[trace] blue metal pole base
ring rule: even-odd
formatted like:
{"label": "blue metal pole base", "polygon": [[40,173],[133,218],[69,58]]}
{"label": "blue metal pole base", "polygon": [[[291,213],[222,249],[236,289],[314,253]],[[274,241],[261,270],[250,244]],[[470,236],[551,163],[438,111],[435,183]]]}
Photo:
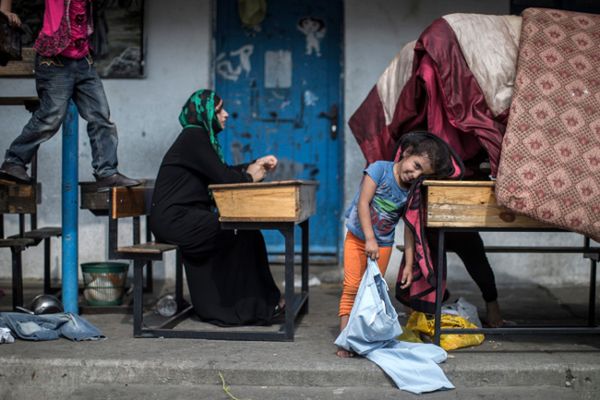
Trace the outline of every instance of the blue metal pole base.
{"label": "blue metal pole base", "polygon": [[62,300],[65,312],[78,314],[78,189],[78,112],[74,103],[70,101],[66,117],[63,124],[62,165]]}

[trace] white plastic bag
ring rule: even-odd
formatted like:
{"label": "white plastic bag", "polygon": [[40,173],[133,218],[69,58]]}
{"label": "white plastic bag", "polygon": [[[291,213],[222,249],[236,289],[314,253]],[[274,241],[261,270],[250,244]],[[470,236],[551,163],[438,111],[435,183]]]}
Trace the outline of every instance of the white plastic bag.
{"label": "white plastic bag", "polygon": [[462,297],[460,297],[453,303],[442,306],[442,314],[458,315],[466,319],[477,326],[478,328],[482,328],[482,324],[478,316],[477,308]]}

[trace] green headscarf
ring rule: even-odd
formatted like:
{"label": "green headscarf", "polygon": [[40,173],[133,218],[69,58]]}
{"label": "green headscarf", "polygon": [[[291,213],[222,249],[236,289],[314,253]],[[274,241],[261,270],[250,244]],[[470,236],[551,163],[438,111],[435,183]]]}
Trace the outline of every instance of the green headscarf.
{"label": "green headscarf", "polygon": [[203,89],[194,92],[186,102],[179,116],[179,121],[184,128],[191,127],[198,127],[202,128],[209,134],[210,142],[215,151],[221,160],[224,161],[223,153],[216,136],[222,129],[217,117],[215,107],[220,103],[221,99],[216,93],[210,90]]}

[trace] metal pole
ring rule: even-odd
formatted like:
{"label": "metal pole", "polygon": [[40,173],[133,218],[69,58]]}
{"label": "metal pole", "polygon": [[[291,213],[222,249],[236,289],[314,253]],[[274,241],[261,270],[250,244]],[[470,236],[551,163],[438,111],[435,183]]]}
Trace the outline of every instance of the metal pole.
{"label": "metal pole", "polygon": [[78,194],[77,190],[78,180],[78,114],[76,106],[70,100],[66,117],[63,123],[62,168],[62,300],[65,312],[78,313]]}

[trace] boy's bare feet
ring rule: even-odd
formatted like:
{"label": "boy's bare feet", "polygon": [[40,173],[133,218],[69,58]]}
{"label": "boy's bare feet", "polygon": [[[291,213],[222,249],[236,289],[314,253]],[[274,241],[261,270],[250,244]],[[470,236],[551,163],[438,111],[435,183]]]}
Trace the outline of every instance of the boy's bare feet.
{"label": "boy's bare feet", "polygon": [[338,348],[336,355],[341,358],[351,358],[355,356],[355,353],[344,349],[342,348]]}

